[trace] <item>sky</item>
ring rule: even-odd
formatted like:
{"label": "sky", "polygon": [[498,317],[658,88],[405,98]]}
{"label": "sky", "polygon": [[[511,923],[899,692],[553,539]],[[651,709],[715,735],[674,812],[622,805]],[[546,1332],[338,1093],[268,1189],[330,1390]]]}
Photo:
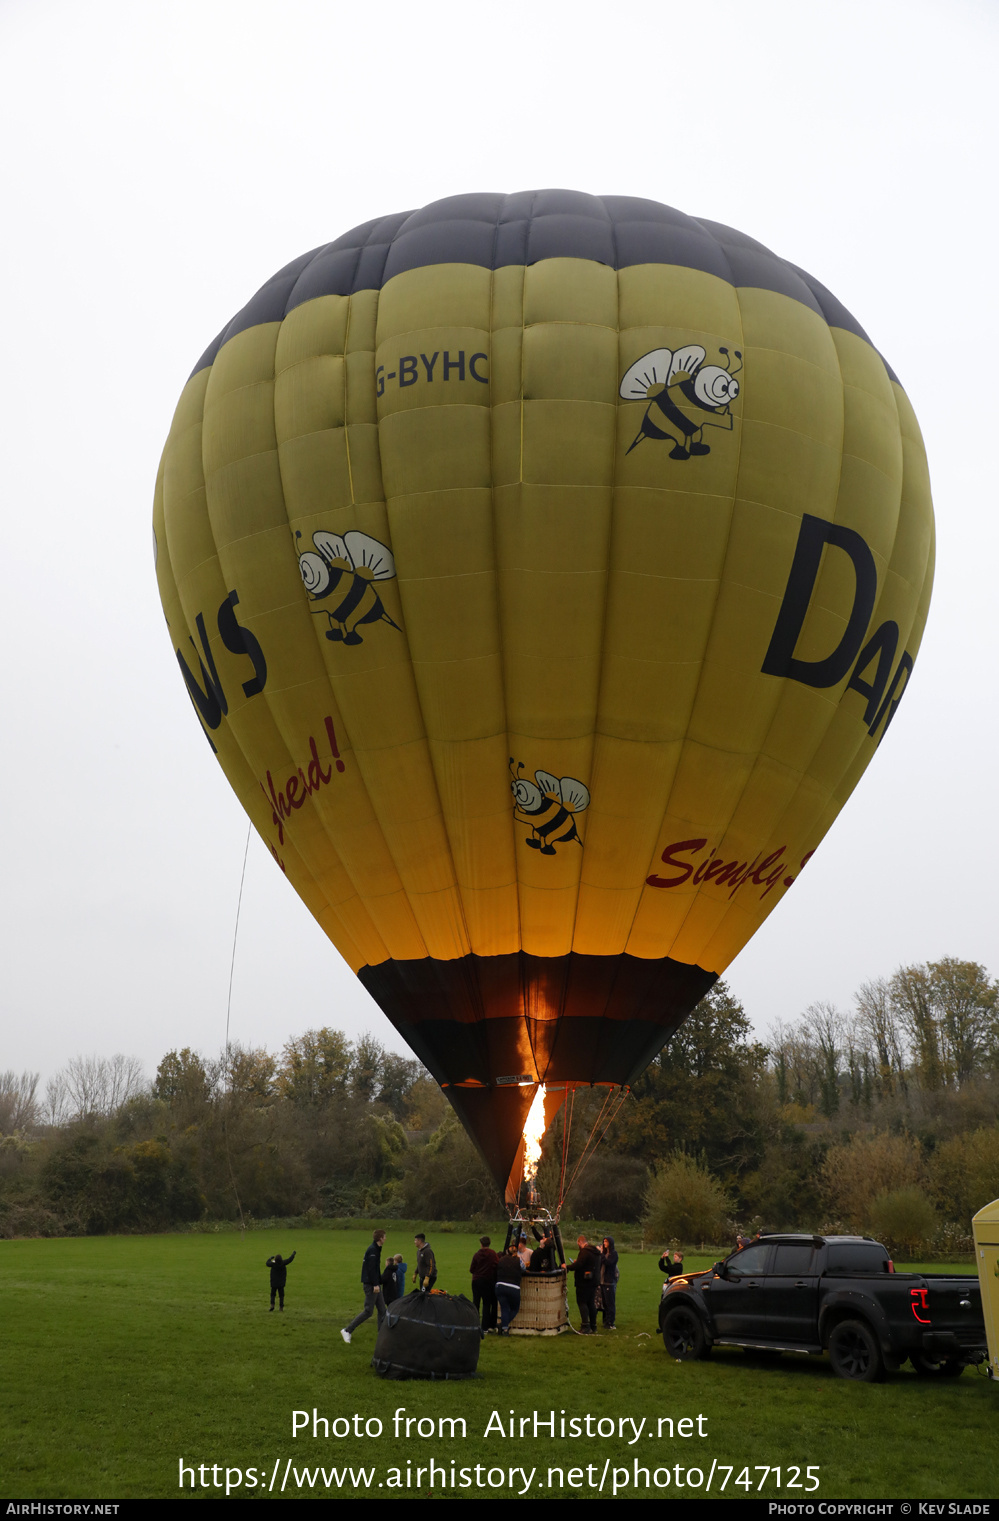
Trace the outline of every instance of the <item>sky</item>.
{"label": "sky", "polygon": [[143,0],[143,4],[0,0],[3,369],[0,375],[0,599],[3,835],[1,1068],[52,1073],[76,1053],[137,1055],[150,1073],[169,1048],[220,1049],[226,1037],[276,1050],[292,1035],[321,1023],[402,1043],[274,867],[213,759],[185,693],[159,604],[152,562],[151,505],[158,460],[183,383],[208,341],[278,267],[367,219],[468,190],[512,191],[551,186],[648,197],[745,231],[826,284],[859,320],[905,385],[925,435],[938,527],[937,583],[921,654],[892,728],[815,860],[726,974],[759,1034],[821,1000],[848,1010],[858,984],[909,963],[956,955],[998,972],[995,573],[998,546],[992,375],[997,346],[994,86],[999,13],[991,0],[659,3],[344,4],[337,0]]}

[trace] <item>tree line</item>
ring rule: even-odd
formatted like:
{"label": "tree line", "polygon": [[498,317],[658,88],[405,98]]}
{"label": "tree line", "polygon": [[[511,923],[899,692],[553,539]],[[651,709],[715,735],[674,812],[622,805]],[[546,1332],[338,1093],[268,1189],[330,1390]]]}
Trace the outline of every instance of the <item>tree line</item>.
{"label": "tree line", "polygon": [[645,1145],[651,1176],[644,1196],[649,1227],[685,1239],[719,1240],[723,1228],[810,1230],[876,1235],[900,1253],[946,1256],[971,1252],[971,1216],[999,1193],[999,985],[980,964],[945,958],[862,984],[847,1011],[817,1002],[792,1023],[774,1025],[765,1043],[752,1040],[744,1011],[718,983],[636,1085],[631,1110],[619,1126],[614,1145],[634,1157],[636,1129]]}
{"label": "tree line", "polygon": [[[573,1218],[644,1223],[656,1241],[722,1242],[738,1228],[833,1230],[876,1234],[901,1253],[966,1253],[972,1213],[999,1194],[999,985],[979,964],[946,958],[863,984],[847,1012],[821,1002],[755,1040],[745,1011],[723,981],[716,984],[645,1072],[565,1202]],[[387,1050],[376,1040],[323,1027],[292,1038],[277,1054],[234,1046],[212,1059],[186,1048],[165,1054],[150,1084],[133,1058],[74,1057],[41,1092],[33,1074],[0,1073],[0,1236],[159,1230],[197,1221],[302,1216],[458,1219],[497,1217],[501,1205],[493,1183],[436,1084],[418,1061]],[[570,1175],[605,1094],[598,1089],[576,1092],[568,1151]],[[563,1152],[562,1114],[549,1129],[539,1179],[543,1199],[554,1196]]]}

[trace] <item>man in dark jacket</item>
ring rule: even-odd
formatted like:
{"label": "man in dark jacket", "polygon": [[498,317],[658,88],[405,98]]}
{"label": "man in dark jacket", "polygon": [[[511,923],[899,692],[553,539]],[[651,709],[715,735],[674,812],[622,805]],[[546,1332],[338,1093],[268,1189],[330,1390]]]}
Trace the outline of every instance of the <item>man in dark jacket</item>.
{"label": "man in dark jacket", "polygon": [[265,1265],[270,1268],[270,1311],[274,1310],[276,1293],[279,1297],[280,1311],[284,1310],[284,1294],[287,1278],[287,1269],[297,1254],[297,1250],[287,1259],[283,1259],[279,1253],[268,1258]]}
{"label": "man in dark jacket", "polygon": [[382,1244],[386,1238],[386,1231],[379,1229],[374,1232],[372,1242],[365,1252],[362,1264],[361,1282],[365,1297],[363,1310],[341,1331],[341,1335],[346,1343],[350,1343],[353,1332],[377,1310],[378,1326],[380,1330],[385,1313],[381,1283],[381,1272],[380,1257]]}
{"label": "man in dark jacket", "polygon": [[585,1236],[581,1235],[577,1238],[578,1254],[574,1262],[568,1264],[569,1270],[573,1272],[576,1298],[581,1320],[581,1335],[596,1334],[596,1317],[595,1300],[600,1278],[600,1254],[596,1247],[589,1244]]}
{"label": "man in dark jacket", "polygon": [[420,1289],[428,1291],[432,1289],[437,1278],[436,1262],[434,1253],[427,1241],[425,1236],[421,1233],[415,1236],[414,1241],[417,1253],[417,1260],[415,1276],[415,1281]]}
{"label": "man in dark jacket", "polygon": [[480,1247],[471,1260],[470,1269],[472,1285],[473,1303],[477,1311],[481,1307],[481,1334],[483,1338],[487,1332],[496,1330],[497,1314],[497,1303],[495,1289],[498,1255],[491,1247],[491,1241],[487,1235],[480,1239]]}

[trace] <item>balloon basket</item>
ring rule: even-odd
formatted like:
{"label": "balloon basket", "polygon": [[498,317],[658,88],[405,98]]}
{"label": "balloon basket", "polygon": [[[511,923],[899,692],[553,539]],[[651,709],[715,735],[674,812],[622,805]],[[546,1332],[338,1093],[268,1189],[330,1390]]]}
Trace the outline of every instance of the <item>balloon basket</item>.
{"label": "balloon basket", "polygon": [[509,1335],[514,1336],[557,1336],[570,1330],[566,1286],[566,1274],[563,1267],[553,1272],[525,1274],[521,1281],[521,1298],[518,1313],[509,1324]]}

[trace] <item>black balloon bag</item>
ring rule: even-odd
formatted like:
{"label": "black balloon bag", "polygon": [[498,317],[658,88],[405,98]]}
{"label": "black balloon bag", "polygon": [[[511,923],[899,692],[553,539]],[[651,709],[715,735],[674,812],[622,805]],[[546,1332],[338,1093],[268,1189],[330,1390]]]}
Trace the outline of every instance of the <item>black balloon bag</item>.
{"label": "black balloon bag", "polygon": [[475,1377],[481,1342],[478,1312],[465,1296],[417,1291],[393,1303],[387,1310],[378,1334],[372,1365],[382,1377],[393,1379],[457,1380]]}

